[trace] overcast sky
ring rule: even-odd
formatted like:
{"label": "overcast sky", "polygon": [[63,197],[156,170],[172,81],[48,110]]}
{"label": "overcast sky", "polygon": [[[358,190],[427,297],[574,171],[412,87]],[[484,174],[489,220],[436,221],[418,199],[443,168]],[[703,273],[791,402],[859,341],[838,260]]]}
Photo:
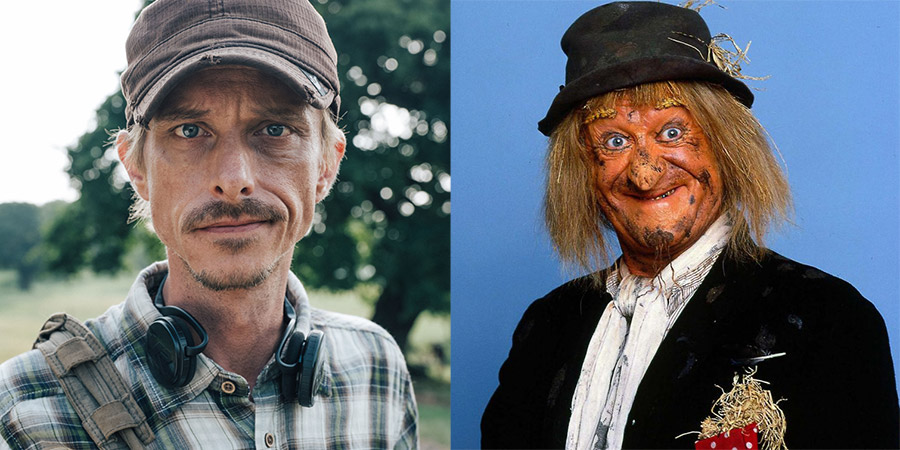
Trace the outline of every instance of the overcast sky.
{"label": "overcast sky", "polygon": [[92,127],[95,109],[118,88],[118,73],[126,67],[124,44],[135,14],[141,4],[140,0],[93,0],[89,2],[74,2],[62,0],[47,0],[40,2],[10,2],[4,5],[4,12],[0,18],[0,40],[3,44],[3,69],[0,73],[0,134],[4,142],[0,146],[0,203],[17,201],[40,204],[59,199],[71,201],[77,198],[77,192],[69,186],[69,180],[64,171],[68,163],[65,148],[74,144],[80,135]]}

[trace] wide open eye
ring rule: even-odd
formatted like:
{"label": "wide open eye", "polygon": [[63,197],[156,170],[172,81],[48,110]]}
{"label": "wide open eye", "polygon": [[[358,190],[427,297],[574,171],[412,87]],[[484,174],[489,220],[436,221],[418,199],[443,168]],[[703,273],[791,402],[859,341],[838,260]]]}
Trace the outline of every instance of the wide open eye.
{"label": "wide open eye", "polygon": [[180,137],[185,138],[193,138],[200,134],[200,128],[195,124],[184,124],[175,128],[175,134]]}
{"label": "wide open eye", "polygon": [[676,140],[682,136],[684,132],[681,128],[672,126],[667,128],[663,129],[659,135],[662,140],[667,141],[672,141]]}
{"label": "wide open eye", "polygon": [[616,134],[610,137],[606,140],[604,144],[607,149],[612,150],[619,150],[624,149],[627,145],[628,141],[624,136]]}

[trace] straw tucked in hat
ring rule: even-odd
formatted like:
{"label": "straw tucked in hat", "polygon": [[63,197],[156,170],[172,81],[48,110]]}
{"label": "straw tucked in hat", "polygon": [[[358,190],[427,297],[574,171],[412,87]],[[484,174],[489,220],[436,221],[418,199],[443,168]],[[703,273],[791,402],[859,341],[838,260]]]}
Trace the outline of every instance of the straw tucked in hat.
{"label": "straw tucked in hat", "polygon": [[696,11],[689,9],[657,2],[615,2],[592,9],[577,19],[564,34],[560,45],[568,58],[566,68],[566,83],[555,98],[546,115],[538,124],[539,131],[548,136],[571,110],[589,99],[614,90],[651,82],[671,80],[700,80],[720,84],[746,106],[752,106],[753,96],[745,84],[719,69],[707,54],[711,39],[707,25]]}

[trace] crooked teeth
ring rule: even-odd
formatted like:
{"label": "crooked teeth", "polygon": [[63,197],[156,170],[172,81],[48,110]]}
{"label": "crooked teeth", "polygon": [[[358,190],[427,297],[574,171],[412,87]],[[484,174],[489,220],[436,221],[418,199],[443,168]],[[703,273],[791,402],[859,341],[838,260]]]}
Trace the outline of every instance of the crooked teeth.
{"label": "crooked teeth", "polygon": [[672,190],[668,191],[663,194],[652,199],[653,200],[658,200],[667,197],[673,193],[674,193],[675,189],[673,188]]}

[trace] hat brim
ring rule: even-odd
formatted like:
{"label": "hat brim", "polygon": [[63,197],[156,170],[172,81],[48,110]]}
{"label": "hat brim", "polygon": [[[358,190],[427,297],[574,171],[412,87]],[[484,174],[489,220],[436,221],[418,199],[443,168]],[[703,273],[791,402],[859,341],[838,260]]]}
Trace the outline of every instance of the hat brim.
{"label": "hat brim", "polygon": [[713,65],[698,59],[679,56],[657,57],[637,59],[590,72],[565,85],[556,96],[546,115],[538,124],[539,131],[548,137],[572,109],[579,107],[589,99],[615,90],[658,81],[695,80],[719,84],[731,93],[736,99],[749,108],[753,102],[754,96],[744,83],[730,76]]}
{"label": "hat brim", "polygon": [[331,108],[332,115],[336,116],[339,109],[339,98],[335,99],[336,93],[314,75],[292,63],[268,51],[246,46],[236,46],[212,49],[189,56],[176,64],[161,74],[134,109],[133,121],[146,126],[168,95],[181,82],[190,75],[200,70],[212,67],[227,65],[235,65],[252,67],[274,76],[295,92],[310,105],[317,109]]}

